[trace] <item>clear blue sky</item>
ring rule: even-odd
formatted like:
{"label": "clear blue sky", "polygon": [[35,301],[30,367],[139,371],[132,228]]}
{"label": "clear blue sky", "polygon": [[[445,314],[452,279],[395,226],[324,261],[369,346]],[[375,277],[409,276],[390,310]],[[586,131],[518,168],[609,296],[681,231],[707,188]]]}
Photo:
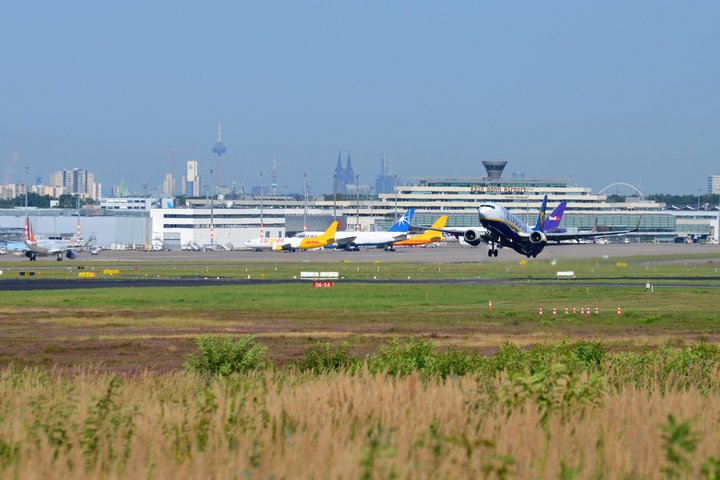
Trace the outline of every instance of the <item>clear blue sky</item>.
{"label": "clear blue sky", "polygon": [[52,169],[80,167],[93,170],[106,191],[123,178],[137,192],[143,182],[156,187],[169,167],[169,146],[177,148],[177,164],[196,158],[205,174],[214,163],[211,150],[220,118],[228,151],[223,164],[223,180],[255,185],[260,168],[269,176],[273,158],[279,163],[279,183],[299,191],[305,169],[314,192],[332,191],[332,175],[338,151],[350,152],[362,183],[373,183],[382,156],[390,157],[401,179],[425,175],[484,176],[481,160],[508,160],[507,172],[524,172],[530,176],[569,177],[596,190],[616,180],[637,184],[646,192],[693,193],[707,188],[707,175],[720,173],[720,3],[711,1],[499,2],[376,1],[206,2],[174,1],[78,2],[11,2],[4,4],[0,32],[0,161],[5,179],[22,182],[25,164],[46,181]]}

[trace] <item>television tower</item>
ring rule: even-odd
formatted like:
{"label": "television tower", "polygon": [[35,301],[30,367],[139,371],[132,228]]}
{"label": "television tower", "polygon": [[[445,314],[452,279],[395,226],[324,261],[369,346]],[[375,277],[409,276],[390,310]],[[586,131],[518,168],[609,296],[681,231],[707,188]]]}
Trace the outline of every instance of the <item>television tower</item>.
{"label": "television tower", "polygon": [[272,179],[271,188],[272,186],[272,196],[276,196],[277,187],[278,187],[276,172],[276,161],[274,158],[273,162]]}
{"label": "television tower", "polygon": [[216,194],[220,193],[219,192],[220,182],[220,171],[221,173],[220,164],[220,157],[225,154],[227,150],[226,146],[222,143],[221,138],[221,123],[222,122],[218,121],[218,134],[217,141],[213,147],[212,152],[217,155],[217,163],[216,186]]}

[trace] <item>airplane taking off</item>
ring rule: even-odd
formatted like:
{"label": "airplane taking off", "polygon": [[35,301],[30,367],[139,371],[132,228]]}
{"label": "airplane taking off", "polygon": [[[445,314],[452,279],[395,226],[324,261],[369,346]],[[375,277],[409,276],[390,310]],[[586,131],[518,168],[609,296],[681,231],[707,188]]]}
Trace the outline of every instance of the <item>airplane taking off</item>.
{"label": "airplane taking off", "polygon": [[461,235],[468,244],[475,246],[485,242],[489,245],[488,256],[498,256],[498,246],[510,248],[521,254],[534,258],[547,246],[548,242],[557,242],[560,246],[562,241],[611,236],[623,235],[637,231],[638,227],[630,230],[610,232],[578,233],[554,232],[546,232],[546,219],[545,212],[547,201],[547,195],[545,195],[542,204],[536,223],[534,227],[527,225],[501,205],[490,202],[481,204],[478,210],[479,219],[484,231],[473,228],[455,228],[435,229],[455,235]]}
{"label": "airplane taking off", "polygon": [[35,261],[38,255],[42,256],[53,255],[57,255],[57,261],[63,261],[63,255],[70,259],[75,259],[77,255],[75,251],[69,248],[67,240],[60,238],[55,238],[51,237],[46,239],[39,239],[35,237],[29,218],[26,218],[25,237],[25,244],[28,250],[24,253],[31,261]]}
{"label": "airplane taking off", "polygon": [[335,243],[335,236],[339,221],[333,221],[327,230],[323,233],[321,235],[309,237],[295,237],[285,238],[283,242],[277,242],[271,249],[278,251],[283,250],[294,251],[320,248]]}
{"label": "airplane taking off", "polygon": [[[558,205],[545,220],[545,233],[559,233],[564,232],[567,230],[559,227],[567,202],[563,200]],[[487,230],[483,227],[472,227],[468,228],[443,230],[443,233],[448,233],[458,238],[460,245],[468,247],[477,247],[480,243],[478,242],[471,244],[466,241],[463,235],[467,230],[472,229],[481,232],[481,236],[487,233]]]}
{"label": "airplane taking off", "polygon": [[442,215],[435,221],[431,227],[420,234],[414,235],[406,239],[394,243],[393,246],[416,246],[429,244],[431,243],[444,241],[446,239],[442,235],[443,230],[448,219],[448,215]]}

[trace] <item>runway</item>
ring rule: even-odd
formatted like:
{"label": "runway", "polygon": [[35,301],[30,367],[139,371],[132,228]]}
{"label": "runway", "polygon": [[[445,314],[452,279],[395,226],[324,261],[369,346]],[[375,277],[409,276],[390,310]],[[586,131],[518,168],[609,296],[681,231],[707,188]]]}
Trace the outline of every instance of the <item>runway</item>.
{"label": "runway", "polygon": [[[456,242],[448,242],[446,247],[425,248],[413,247],[398,248],[394,252],[372,249],[350,252],[326,249],[317,251],[285,252],[264,251],[260,252],[238,250],[232,251],[213,251],[205,252],[183,251],[103,251],[97,257],[81,251],[76,260],[65,259],[61,262],[57,262],[54,256],[46,257],[38,257],[38,262],[65,265],[70,265],[74,262],[123,263],[136,262],[228,262],[236,263],[249,262],[326,262],[331,263],[346,260],[365,263],[384,262],[401,262],[439,264],[454,263],[515,263],[526,258],[507,248],[501,250],[498,258],[488,258],[487,247],[481,246],[474,248],[461,246]],[[530,262],[574,259],[619,258],[633,256],[666,256],[696,254],[715,256],[714,261],[720,264],[720,245],[631,243],[629,244],[578,244],[548,245],[536,259],[526,259]],[[10,254],[0,256],[0,264],[30,263],[27,258]],[[676,261],[668,257],[667,261]]]}
{"label": "runway", "polygon": [[[225,286],[236,285],[244,286],[257,285],[301,284],[313,285],[311,281],[294,279],[251,279],[189,277],[187,278],[109,279],[77,280],[73,279],[54,279],[4,280],[0,281],[0,291],[57,290],[92,289],[104,288],[193,287]],[[644,289],[647,282],[658,280],[647,277],[624,277],[609,279],[585,279],[559,280],[555,278],[540,278],[521,278],[499,279],[492,278],[454,279],[349,279],[334,280],[338,284],[348,283],[379,284],[429,285],[449,285],[540,286],[580,287],[595,288],[601,287],[640,288]],[[662,278],[665,283],[653,285],[655,289],[672,288],[689,288],[720,289],[720,276],[718,277],[690,277]],[[703,282],[689,284],[688,281]]]}

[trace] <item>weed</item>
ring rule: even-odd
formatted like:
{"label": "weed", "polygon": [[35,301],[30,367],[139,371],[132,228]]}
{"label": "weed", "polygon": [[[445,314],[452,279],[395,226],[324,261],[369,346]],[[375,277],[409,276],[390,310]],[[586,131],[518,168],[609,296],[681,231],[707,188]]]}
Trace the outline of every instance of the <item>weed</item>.
{"label": "weed", "polygon": [[[118,390],[123,385],[119,377],[113,377],[109,383],[105,394],[96,400],[90,408],[82,429],[80,444],[88,471],[98,466],[102,470],[109,470],[116,462],[122,465],[126,462],[130,454],[130,447],[135,428],[133,418],[136,413],[136,409],[125,410],[117,401]],[[122,445],[121,450],[115,443],[119,441]]]}
{"label": "weed", "polygon": [[229,336],[207,335],[200,335],[196,341],[199,353],[190,355],[185,365],[186,370],[208,377],[215,375],[225,376],[236,373],[247,373],[248,371],[262,369],[268,365],[264,358],[267,348],[256,343],[254,337],[250,335],[243,337],[236,341]]}
{"label": "weed", "polygon": [[306,350],[302,359],[298,365],[300,371],[309,371],[318,374],[336,371],[342,371],[351,370],[358,366],[360,362],[358,358],[351,356],[348,342],[343,342],[333,349],[329,343],[318,344]]}
{"label": "weed", "polygon": [[696,447],[698,440],[697,434],[692,431],[690,419],[679,423],[671,413],[666,424],[660,425],[663,432],[663,446],[665,453],[665,464],[662,470],[668,479],[679,478],[683,478],[688,472],[690,466],[686,455],[693,453]]}

